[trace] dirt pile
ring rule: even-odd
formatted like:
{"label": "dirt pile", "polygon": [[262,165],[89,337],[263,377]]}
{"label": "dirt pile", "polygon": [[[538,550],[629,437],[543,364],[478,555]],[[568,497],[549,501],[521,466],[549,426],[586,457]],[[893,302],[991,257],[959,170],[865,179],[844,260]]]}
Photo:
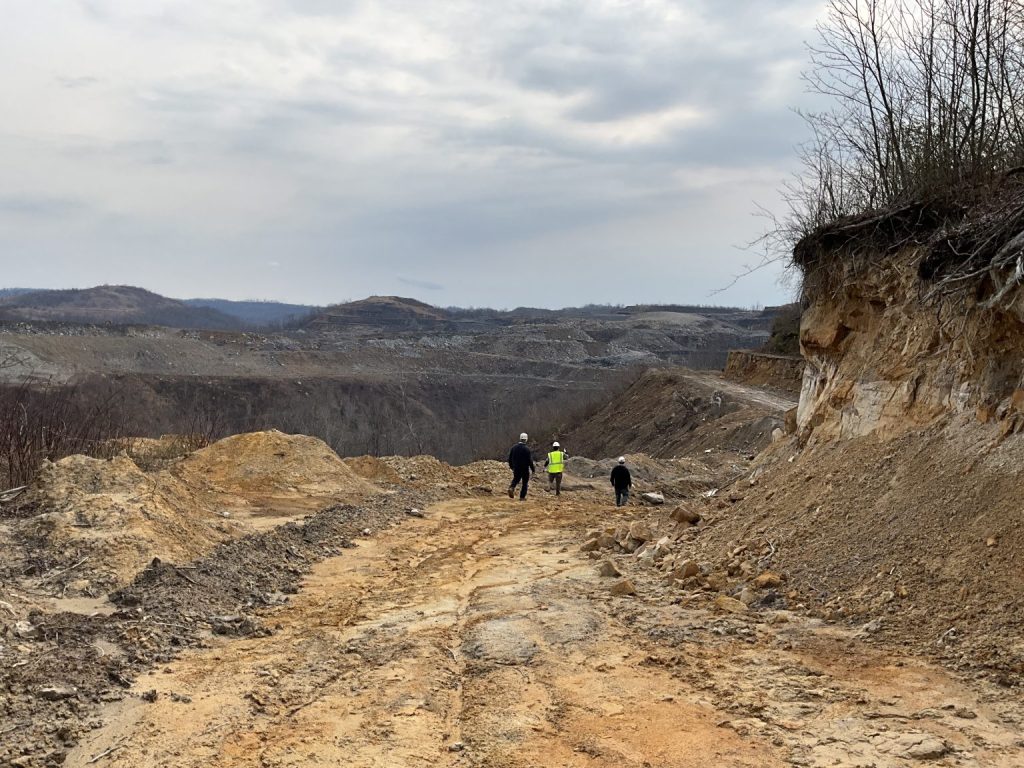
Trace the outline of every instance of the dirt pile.
{"label": "dirt pile", "polygon": [[[227,438],[178,460],[156,462],[164,468],[146,472],[126,454],[105,461],[76,455],[44,466],[37,480],[15,506],[6,506],[0,512],[7,518],[11,536],[3,550],[3,568],[10,577],[30,578],[35,589],[62,596],[73,595],[99,596],[129,580],[155,557],[184,563],[204,555],[221,542],[340,502],[363,501],[381,495],[381,490],[356,474],[320,440],[266,431]],[[162,448],[161,442],[141,448]]]}
{"label": "dirt pile", "polygon": [[381,498],[367,507],[330,507],[300,524],[290,524],[225,543],[206,556],[187,565],[156,560],[128,586],[111,596],[116,609],[111,615],[51,614],[34,613],[18,626],[0,626],[0,736],[0,765],[37,766],[58,765],[84,732],[100,725],[91,713],[98,705],[128,698],[132,678],[141,671],[167,662],[182,648],[204,645],[207,633],[254,636],[271,632],[259,619],[261,609],[284,602],[297,591],[302,576],[318,561],[341,553],[357,535],[376,531],[403,517],[402,506],[417,502],[414,496],[405,499]]}
{"label": "dirt pile", "polygon": [[228,437],[190,455],[175,466],[172,472],[190,486],[208,494],[212,500],[232,509],[271,510],[320,508],[330,501],[339,502],[379,494],[381,490],[358,475],[321,440],[303,435],[290,435],[273,430]]}
{"label": "dirt pile", "polygon": [[97,595],[129,579],[155,556],[180,561],[193,560],[228,538],[244,532],[238,523],[222,516],[201,501],[193,488],[169,472],[144,473],[126,454],[106,461],[77,455],[45,465],[21,505],[36,513],[14,523],[13,537],[23,548],[23,555],[8,566],[28,575],[36,575],[54,590]]}

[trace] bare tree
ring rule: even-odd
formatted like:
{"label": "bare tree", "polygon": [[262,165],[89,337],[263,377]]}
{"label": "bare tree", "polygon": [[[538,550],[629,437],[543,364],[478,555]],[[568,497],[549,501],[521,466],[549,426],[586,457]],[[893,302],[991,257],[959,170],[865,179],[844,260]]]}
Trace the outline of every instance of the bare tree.
{"label": "bare tree", "polygon": [[1024,163],[1024,5],[1018,0],[830,0],[826,19],[818,26],[818,41],[810,47],[812,68],[804,75],[811,91],[830,100],[830,108],[804,114],[813,136],[803,150],[804,171],[785,190],[790,212],[767,240],[769,246],[787,246],[818,227],[840,218],[916,199],[947,195],[966,186],[977,187]]}

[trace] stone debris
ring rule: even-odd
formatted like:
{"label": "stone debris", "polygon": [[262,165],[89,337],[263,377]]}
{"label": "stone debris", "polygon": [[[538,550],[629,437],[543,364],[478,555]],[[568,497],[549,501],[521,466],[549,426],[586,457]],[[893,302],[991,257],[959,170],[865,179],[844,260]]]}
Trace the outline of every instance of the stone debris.
{"label": "stone debris", "polygon": [[624,579],[611,586],[610,590],[611,594],[618,596],[632,596],[637,594],[636,586],[628,579]]}

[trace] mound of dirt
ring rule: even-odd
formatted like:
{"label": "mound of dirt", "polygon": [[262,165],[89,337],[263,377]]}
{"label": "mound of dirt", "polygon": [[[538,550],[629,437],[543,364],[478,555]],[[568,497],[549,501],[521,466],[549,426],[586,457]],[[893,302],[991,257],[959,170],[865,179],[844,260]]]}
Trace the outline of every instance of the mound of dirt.
{"label": "mound of dirt", "polygon": [[97,594],[114,585],[124,583],[155,556],[181,561],[193,560],[226,539],[240,534],[243,529],[202,503],[187,483],[167,472],[145,473],[125,454],[106,461],[77,455],[44,465],[25,502],[39,512],[18,525],[14,537],[24,545],[25,569],[57,584],[77,583],[76,591]]}
{"label": "mound of dirt", "polygon": [[[319,439],[264,431],[230,437],[176,461],[158,463],[168,468],[146,472],[125,453],[108,461],[76,455],[44,466],[32,488],[20,502],[20,519],[10,519],[10,543],[2,549],[4,569],[12,574],[38,577],[38,585],[58,594],[97,596],[128,581],[155,557],[180,562],[193,561],[224,541],[342,502],[366,500],[383,494],[379,488],[358,475]],[[142,444],[142,450],[164,450],[165,441]]]}
{"label": "mound of dirt", "polygon": [[353,457],[344,459],[345,464],[357,475],[371,482],[395,485],[402,482],[401,476],[389,465],[377,457],[366,455],[367,456]]}
{"label": "mound of dirt", "polygon": [[432,456],[426,455],[419,455],[410,457],[396,456],[385,457],[380,460],[395,472],[400,478],[402,482],[416,487],[459,484],[460,479],[456,470],[450,465]]}
{"label": "mound of dirt", "polygon": [[331,501],[340,501],[379,495],[382,491],[355,472],[321,439],[300,435],[290,435],[273,430],[228,437],[192,454],[176,465],[172,471],[190,486],[211,493],[222,504],[232,507],[249,505],[256,509],[285,509],[304,508],[311,510],[325,506]]}
{"label": "mound of dirt", "polygon": [[701,511],[710,525],[694,538],[686,555],[726,571],[732,561],[753,558],[759,570],[769,569],[785,574],[793,603],[802,603],[822,617],[862,627],[866,636],[940,658],[957,669],[980,670],[1005,686],[1024,684],[1024,598],[1019,587],[1024,581],[1024,527],[1021,522],[1020,489],[1024,484],[1024,440],[1017,437],[994,444],[990,430],[949,426],[905,433],[891,441],[869,436],[838,442],[824,442],[800,451],[796,441],[779,444],[760,458],[758,467]]}

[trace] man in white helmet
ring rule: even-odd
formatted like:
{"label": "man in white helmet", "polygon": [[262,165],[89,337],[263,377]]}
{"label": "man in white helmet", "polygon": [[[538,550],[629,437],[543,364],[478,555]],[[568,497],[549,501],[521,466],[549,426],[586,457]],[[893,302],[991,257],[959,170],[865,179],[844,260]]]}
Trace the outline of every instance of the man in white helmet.
{"label": "man in white helmet", "polygon": [[558,441],[554,441],[545,461],[545,467],[547,468],[549,483],[549,491],[554,488],[556,496],[560,496],[560,491],[565,462],[569,457],[567,453],[561,447]]}
{"label": "man in white helmet", "polygon": [[507,492],[510,498],[514,498],[514,492],[517,485],[521,482],[520,501],[525,500],[527,495],[530,476],[536,469],[531,450],[528,445],[528,433],[521,433],[519,442],[509,452],[508,463],[513,472],[513,478]]}
{"label": "man in white helmet", "polygon": [[610,478],[611,484],[615,490],[617,507],[623,506],[628,503],[629,493],[631,486],[631,475],[626,465],[626,458],[621,456],[617,459],[617,464],[611,472]]}

